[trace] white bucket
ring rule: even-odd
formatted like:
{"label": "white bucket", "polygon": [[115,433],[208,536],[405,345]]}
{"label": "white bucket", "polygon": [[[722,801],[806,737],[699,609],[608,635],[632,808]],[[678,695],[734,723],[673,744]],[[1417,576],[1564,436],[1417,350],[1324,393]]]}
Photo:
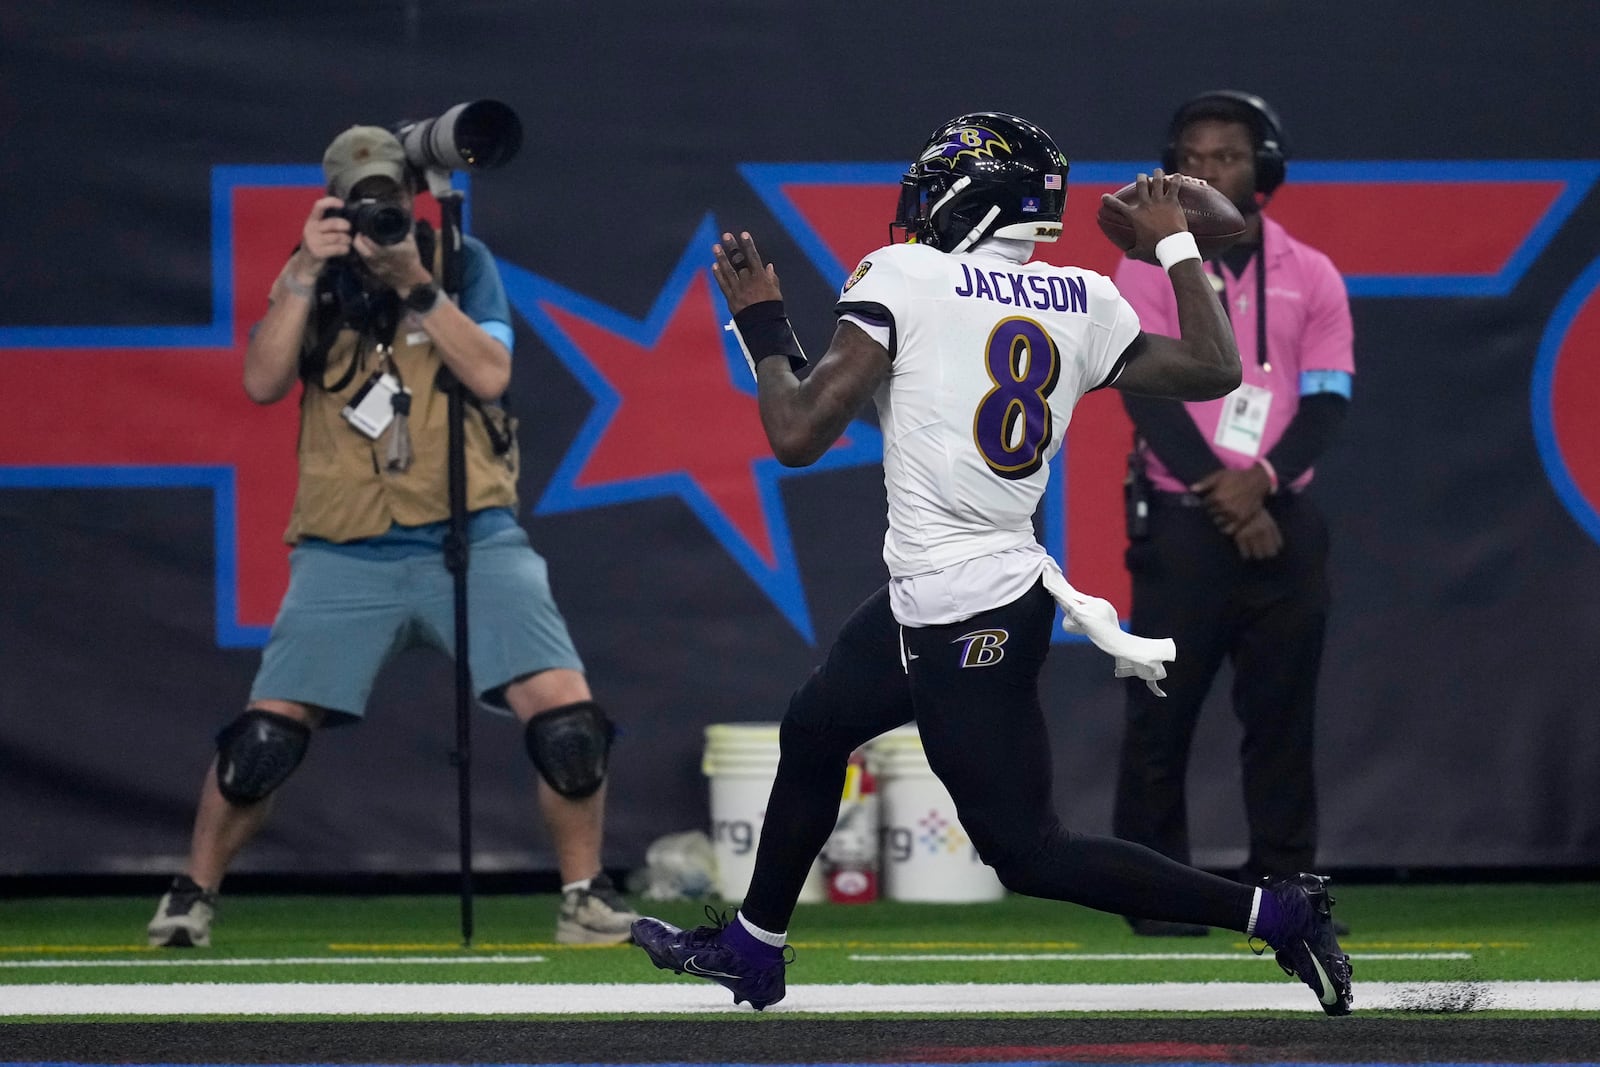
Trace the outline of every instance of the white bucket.
{"label": "white bucket", "polygon": [[885,898],[900,901],[955,903],[995,901],[1006,893],[994,870],[982,862],[956,816],[955,803],[929,766],[917,728],[913,725],[890,731],[870,743],[865,750],[868,764],[876,776],[883,824],[880,852]]}
{"label": "white bucket", "polygon": [[[779,762],[779,725],[775,723],[726,723],[707,726],[701,771],[709,778],[711,834],[716,862],[716,888],[719,895],[730,902],[742,901],[749,888],[766,807]],[[803,903],[821,903],[827,896],[820,860],[813,863],[798,900]]]}

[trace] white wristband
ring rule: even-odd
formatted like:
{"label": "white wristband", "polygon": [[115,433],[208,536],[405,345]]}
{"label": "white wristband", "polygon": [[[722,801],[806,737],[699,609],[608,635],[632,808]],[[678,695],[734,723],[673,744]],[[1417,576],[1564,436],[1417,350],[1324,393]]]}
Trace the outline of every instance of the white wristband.
{"label": "white wristband", "polygon": [[1155,249],[1156,257],[1164,269],[1169,270],[1178,263],[1191,259],[1201,259],[1197,244],[1192,232],[1182,231],[1177,233],[1171,234],[1157,242]]}

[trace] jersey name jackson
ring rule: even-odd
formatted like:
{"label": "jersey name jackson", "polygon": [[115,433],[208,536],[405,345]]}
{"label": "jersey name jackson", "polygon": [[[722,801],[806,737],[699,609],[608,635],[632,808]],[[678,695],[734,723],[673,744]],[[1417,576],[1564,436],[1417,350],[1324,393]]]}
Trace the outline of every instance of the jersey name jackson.
{"label": "jersey name jackson", "polygon": [[963,262],[959,265],[962,276],[953,289],[955,296],[989,300],[998,304],[1043,311],[1086,313],[1088,309],[1087,282],[1083,277],[1044,276],[994,269],[978,264]]}

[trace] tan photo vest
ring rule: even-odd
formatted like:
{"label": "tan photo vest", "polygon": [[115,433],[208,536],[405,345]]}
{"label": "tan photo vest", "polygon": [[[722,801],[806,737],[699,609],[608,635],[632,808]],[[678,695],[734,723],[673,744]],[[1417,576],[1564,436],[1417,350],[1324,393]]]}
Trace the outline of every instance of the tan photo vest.
{"label": "tan photo vest", "polygon": [[[379,354],[352,329],[341,329],[327,353],[326,366],[303,383],[298,451],[299,475],[295,501],[285,540],[293,545],[308,536],[341,543],[383,534],[395,523],[410,526],[448,520],[448,395],[434,385],[443,362],[427,332],[402,318],[394,340],[392,358],[403,384],[411,393],[408,425],[414,458],[405,472],[385,470],[385,458],[398,418],[375,440],[352,427],[339,413],[382,364]],[[473,405],[470,401],[464,408],[468,512],[494,507],[515,508],[519,462],[514,420],[496,405]],[[497,453],[484,422],[492,420],[506,449]],[[341,382],[344,387],[330,393],[325,384]],[[353,358],[364,363],[347,376]]]}

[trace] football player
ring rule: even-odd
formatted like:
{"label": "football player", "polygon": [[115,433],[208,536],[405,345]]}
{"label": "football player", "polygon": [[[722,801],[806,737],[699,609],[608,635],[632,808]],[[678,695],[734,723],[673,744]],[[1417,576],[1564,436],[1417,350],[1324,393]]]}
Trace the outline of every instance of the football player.
{"label": "football player", "polygon": [[1109,603],[1074,591],[1034,535],[1032,520],[1075,405],[1087,392],[1104,388],[1189,400],[1221,397],[1238,387],[1242,369],[1231,328],[1203,271],[1172,177],[1140,174],[1133,205],[1106,198],[1136,231],[1133,256],[1164,266],[1178,304],[1179,338],[1148,334],[1110,280],[1091,271],[1030,261],[1036,243],[1058,239],[1069,164],[1043,129],[1016,116],[976,112],[941,125],[905,174],[895,225],[907,238],[868,254],[843,286],[831,346],[809,371],[786,316],[778,279],[748,233],[722,235],[712,267],[757,380],[761,418],[774,453],[787,466],[809,465],[826,452],[869,396],[876,400],[883,438],[889,524],[883,551],[891,579],[850,616],[823,662],[794,694],[780,729],[780,757],[749,890],[735,918],[686,931],[651,917],[633,923],[633,937],[657,966],[717,981],[759,1010],[785,996],[786,930],[809,867],[833,829],[848,758],[855,748],[886,731],[915,720],[931,767],[948,789],[979,855],[1012,891],[1124,914],[1227,928],[1268,942],[1284,969],[1312,986],[1328,1014],[1346,1014],[1350,1004],[1349,960],[1336,942],[1324,880],[1305,874],[1258,888],[1201,872],[1127,841],[1070,832],[1052,809],[1051,752],[1037,687],[1058,603],[1068,624],[1116,658],[1118,674],[1139,676],[1155,690],[1175,652],[1171,643],[1124,634]]}

